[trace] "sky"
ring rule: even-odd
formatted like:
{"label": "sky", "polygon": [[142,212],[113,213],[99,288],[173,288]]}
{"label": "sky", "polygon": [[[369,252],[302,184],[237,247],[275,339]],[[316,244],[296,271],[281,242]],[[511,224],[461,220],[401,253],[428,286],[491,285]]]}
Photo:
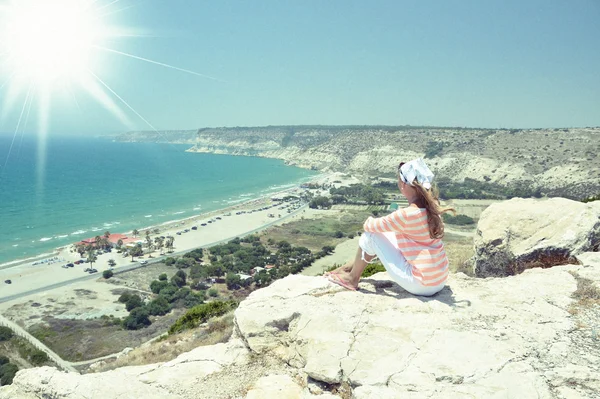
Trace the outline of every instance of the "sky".
{"label": "sky", "polygon": [[22,87],[11,108],[5,104],[10,84],[10,70],[0,74],[0,98],[0,106],[4,106],[0,132],[34,132],[46,123],[48,131],[69,134],[117,133],[129,130],[172,130],[227,126],[302,125],[413,125],[508,128],[600,126],[600,0],[560,0],[435,0],[413,1],[292,0],[215,1],[185,0],[95,0],[94,5],[106,25],[130,28],[136,35],[109,39],[101,46],[208,76],[196,75],[96,48],[89,69],[113,91],[103,90],[126,117],[118,118],[85,89],[73,83],[69,92],[57,90],[49,95],[49,112],[40,112],[42,95],[32,96],[31,107],[23,107],[28,92]]}

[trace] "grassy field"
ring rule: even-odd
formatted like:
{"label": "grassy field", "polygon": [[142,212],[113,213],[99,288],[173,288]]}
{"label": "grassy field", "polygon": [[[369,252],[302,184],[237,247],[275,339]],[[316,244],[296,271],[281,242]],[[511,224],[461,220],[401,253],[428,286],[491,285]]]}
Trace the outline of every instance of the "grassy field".
{"label": "grassy field", "polygon": [[52,349],[64,360],[75,362],[92,359],[116,353],[128,347],[136,347],[154,337],[166,332],[184,311],[177,309],[162,317],[151,317],[152,323],[149,327],[138,330],[124,330],[110,318],[104,318],[88,320],[46,318],[43,323],[37,324],[29,328],[29,332]]}
{"label": "grassy field", "polygon": [[335,246],[348,238],[337,238],[333,235],[340,230],[346,236],[349,234],[355,234],[362,229],[363,224],[367,217],[372,215],[370,211],[366,210],[354,210],[352,211],[331,211],[331,216],[328,215],[318,219],[304,219],[292,222],[279,226],[272,227],[263,232],[262,236],[265,240],[270,238],[276,241],[286,240],[293,245],[308,247],[311,251],[319,251],[324,246],[328,245]]}

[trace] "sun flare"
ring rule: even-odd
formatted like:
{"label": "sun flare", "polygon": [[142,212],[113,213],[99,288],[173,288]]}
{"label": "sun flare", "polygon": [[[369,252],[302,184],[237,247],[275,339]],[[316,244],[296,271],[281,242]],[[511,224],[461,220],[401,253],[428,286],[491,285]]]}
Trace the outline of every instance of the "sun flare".
{"label": "sun flare", "polygon": [[101,45],[105,30],[99,18],[93,14],[94,9],[90,7],[91,2],[78,0],[54,0],[50,1],[28,0],[17,0],[5,7],[1,16],[3,26],[1,35],[7,68],[17,73],[21,79],[40,84],[50,84],[63,79],[80,79],[89,68],[90,56],[94,45]]}

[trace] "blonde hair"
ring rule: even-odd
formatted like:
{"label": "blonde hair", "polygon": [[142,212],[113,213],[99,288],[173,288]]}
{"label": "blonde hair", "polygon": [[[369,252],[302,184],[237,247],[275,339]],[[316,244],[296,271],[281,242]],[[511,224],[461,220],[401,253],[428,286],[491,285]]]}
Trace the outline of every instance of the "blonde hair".
{"label": "blonde hair", "polygon": [[455,215],[457,211],[452,207],[442,207],[440,203],[438,190],[436,185],[432,185],[430,190],[425,189],[415,178],[411,186],[415,189],[418,197],[416,203],[420,208],[425,208],[427,211],[428,224],[430,236],[433,239],[441,239],[444,235],[444,225],[442,217],[442,213],[451,212]]}

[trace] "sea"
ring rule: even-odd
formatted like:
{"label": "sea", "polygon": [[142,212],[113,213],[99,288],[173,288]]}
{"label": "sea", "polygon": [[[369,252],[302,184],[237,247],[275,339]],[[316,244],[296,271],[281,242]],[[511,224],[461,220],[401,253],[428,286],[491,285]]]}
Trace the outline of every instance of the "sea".
{"label": "sea", "polygon": [[49,255],[54,248],[67,245],[109,231],[113,233],[125,233],[212,211],[290,188],[315,177],[317,172],[285,165],[283,161],[256,157],[233,156],[185,152],[191,145],[115,142],[106,138],[51,136],[42,141],[35,136],[0,136],[0,267],[16,260]]}

